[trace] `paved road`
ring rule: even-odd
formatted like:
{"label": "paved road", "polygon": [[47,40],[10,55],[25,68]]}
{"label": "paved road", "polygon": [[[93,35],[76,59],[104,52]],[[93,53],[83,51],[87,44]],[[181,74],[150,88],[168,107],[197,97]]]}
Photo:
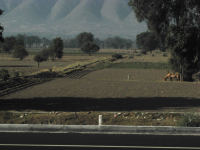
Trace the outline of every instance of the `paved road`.
{"label": "paved road", "polygon": [[200,150],[200,136],[193,136],[169,135],[148,135],[126,134],[100,134],[78,133],[26,133],[21,132],[17,133],[11,132],[4,132],[0,134],[0,150],[70,150],[112,150],[116,150],[145,149],[165,149],[174,150],[178,149],[182,150],[187,149],[187,150],[198,149]]}

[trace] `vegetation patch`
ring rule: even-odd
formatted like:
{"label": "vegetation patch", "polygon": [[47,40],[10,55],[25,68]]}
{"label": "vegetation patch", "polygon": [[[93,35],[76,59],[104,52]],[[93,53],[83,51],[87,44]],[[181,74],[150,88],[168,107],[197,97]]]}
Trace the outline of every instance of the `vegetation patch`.
{"label": "vegetation patch", "polygon": [[170,70],[171,68],[169,64],[165,63],[161,63],[145,62],[123,62],[119,63],[114,63],[109,65],[108,67],[111,68],[117,68],[115,69],[119,68],[122,69],[120,68],[131,69],[161,69],[168,70],[166,69]]}
{"label": "vegetation patch", "polygon": [[177,124],[178,126],[191,127],[200,127],[200,115],[199,114],[189,113],[190,114],[186,114],[183,116],[182,117]]}
{"label": "vegetation patch", "polygon": [[113,54],[112,57],[114,59],[122,59],[124,57],[120,54]]}
{"label": "vegetation patch", "polygon": [[0,71],[0,80],[6,81],[7,80],[8,80],[10,76],[8,70],[2,69]]}
{"label": "vegetation patch", "polygon": [[180,119],[183,114],[177,113],[166,113],[136,112],[98,112],[94,111],[84,112],[45,112],[41,113],[37,112],[28,113],[24,112],[7,112],[3,111],[5,112],[0,112],[0,123],[3,124],[48,124],[61,125],[59,124],[66,125],[98,125],[98,116],[101,115],[103,116],[103,125],[140,125],[145,126],[143,125],[164,126],[175,126],[177,125],[177,121]]}

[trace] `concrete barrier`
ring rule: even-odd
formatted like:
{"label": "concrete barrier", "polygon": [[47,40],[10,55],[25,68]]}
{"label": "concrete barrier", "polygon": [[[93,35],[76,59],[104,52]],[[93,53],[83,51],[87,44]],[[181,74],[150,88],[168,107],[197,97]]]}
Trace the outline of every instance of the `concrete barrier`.
{"label": "concrete barrier", "polygon": [[104,134],[111,134],[109,133],[116,134],[144,134],[163,135],[200,135],[200,128],[196,127],[174,127],[168,126],[170,127],[152,126],[107,126],[101,125],[103,126],[93,125],[41,125],[43,124],[38,125],[26,124],[0,124],[0,132],[32,132],[51,133],[85,133]]}

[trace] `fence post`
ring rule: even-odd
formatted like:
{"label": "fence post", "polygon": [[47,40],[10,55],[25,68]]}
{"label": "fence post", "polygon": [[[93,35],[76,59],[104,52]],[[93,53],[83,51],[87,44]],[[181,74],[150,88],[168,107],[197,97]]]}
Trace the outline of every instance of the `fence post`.
{"label": "fence post", "polygon": [[102,124],[102,115],[99,115],[99,126],[103,125]]}

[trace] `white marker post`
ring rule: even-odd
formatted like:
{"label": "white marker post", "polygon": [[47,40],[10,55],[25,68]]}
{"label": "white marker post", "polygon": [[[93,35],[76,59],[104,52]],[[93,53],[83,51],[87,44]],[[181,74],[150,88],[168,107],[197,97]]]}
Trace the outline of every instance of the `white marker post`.
{"label": "white marker post", "polygon": [[130,79],[130,75],[128,73],[128,82]]}
{"label": "white marker post", "polygon": [[102,115],[99,115],[99,126],[103,125],[102,124]]}

